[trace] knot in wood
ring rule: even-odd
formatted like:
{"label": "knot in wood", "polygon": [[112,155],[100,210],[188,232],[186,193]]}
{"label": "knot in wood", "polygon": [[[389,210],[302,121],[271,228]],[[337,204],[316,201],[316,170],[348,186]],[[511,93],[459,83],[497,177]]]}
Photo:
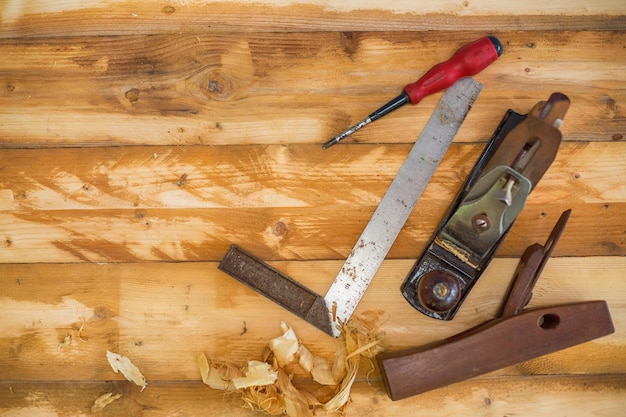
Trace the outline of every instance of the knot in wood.
{"label": "knot in wood", "polygon": [[209,98],[217,100],[223,100],[228,98],[232,95],[233,91],[233,87],[231,82],[218,71],[214,71],[207,76],[205,80],[204,87],[202,88],[204,92]]}
{"label": "knot in wood", "polygon": [[128,99],[130,103],[134,105],[138,100],[140,92],[140,90],[136,88],[129,89],[131,90],[126,91],[125,95],[126,99]]}
{"label": "knot in wood", "polygon": [[286,234],[287,230],[287,226],[282,221],[278,221],[273,227],[273,233],[277,236],[282,236]]}

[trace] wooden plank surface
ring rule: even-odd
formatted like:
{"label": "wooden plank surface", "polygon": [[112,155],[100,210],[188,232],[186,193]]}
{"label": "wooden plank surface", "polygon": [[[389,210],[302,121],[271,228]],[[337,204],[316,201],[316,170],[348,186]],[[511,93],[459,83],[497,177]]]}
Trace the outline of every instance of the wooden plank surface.
{"label": "wooden plank surface", "polygon": [[[611,0],[498,2],[488,0],[413,2],[294,0],[235,1],[9,0],[0,6],[0,416],[256,416],[237,399],[202,385],[194,356],[202,350],[210,358],[240,364],[259,357],[268,340],[280,334],[280,321],[287,321],[313,353],[332,360],[334,340],[220,272],[216,266],[230,244],[237,243],[319,293],[325,293],[440,98],[440,93],[394,112],[325,152],[320,145],[398,94],[403,87],[468,42],[491,33],[503,41],[504,55],[475,78],[485,85],[481,95],[358,308],[357,316],[379,319],[393,350],[441,340],[494,317],[524,247],[544,241],[563,209],[573,208],[572,217],[534,292],[531,307],[598,299],[607,300],[616,329],[613,335],[396,403],[387,398],[377,369],[371,375],[364,360],[346,410],[348,416],[514,416],[622,416],[626,407],[626,188],[624,180],[626,73],[626,3]],[[523,113],[558,90],[573,101],[562,128],[563,141],[555,162],[533,192],[502,248],[453,321],[440,323],[415,312],[403,299],[398,289],[507,109]],[[114,373],[106,361],[107,349],[129,356],[147,376],[148,388],[143,392]],[[122,398],[95,415],[91,410],[95,398],[107,392],[123,393]],[[294,368],[294,382],[310,387],[309,376]]]}
{"label": "wooden plank surface", "polygon": [[[3,318],[1,326],[0,355],[5,379],[39,381],[51,374],[58,380],[117,379],[105,359],[106,350],[120,352],[133,358],[150,380],[194,380],[199,376],[195,359],[197,352],[204,351],[213,359],[243,364],[248,359],[257,359],[269,339],[280,335],[280,322],[285,319],[313,352],[331,359],[335,349],[334,340],[259,295],[218,270],[216,264],[200,262],[160,263],[122,264],[17,264],[0,265],[0,272],[3,295],[0,312]],[[563,258],[551,259],[535,290],[531,306],[544,306],[595,299],[607,300],[617,330],[613,335],[505,370],[502,375],[524,375],[596,373],[626,373],[626,332],[622,324],[626,321],[626,307],[622,301],[626,295],[626,259],[622,257]],[[412,260],[386,261],[356,311],[360,316],[379,316],[393,349],[429,343],[448,337],[493,318],[517,263],[516,258],[499,258],[491,265],[453,321],[441,323],[416,313],[401,296],[398,286],[413,264]],[[320,293],[324,293],[343,263],[338,261],[273,262],[275,267]],[[70,346],[60,347],[68,333],[72,339]]]}
{"label": "wooden plank surface", "polygon": [[[323,143],[398,94],[402,86],[417,79],[435,63],[448,59],[454,50],[485,32],[449,32],[279,33],[185,34],[81,37],[15,38],[0,40],[4,60],[0,64],[0,146],[9,147],[112,145],[205,145]],[[562,128],[567,141],[622,141],[625,129],[624,109],[618,105],[626,96],[622,73],[626,63],[624,32],[498,32],[506,53],[476,78],[486,85],[457,140],[467,142],[486,142],[508,108],[524,113],[557,90],[568,94],[573,103]],[[403,107],[350,139],[370,143],[406,143],[415,141],[441,95],[426,98],[420,105]],[[421,59],[410,59],[418,52]]]}
{"label": "wooden plank surface", "polygon": [[266,0],[222,1],[176,0],[164,3],[151,0],[129,1],[121,0],[92,0],[88,1],[64,0],[12,0],[2,9],[0,35],[12,37],[19,35],[40,36],[47,33],[98,36],[104,34],[126,35],[137,33],[168,33],[217,31],[256,32],[334,31],[403,30],[423,31],[460,30],[469,27],[484,31],[561,29],[566,30],[620,30],[624,28],[626,5],[613,0],[569,1],[552,2],[548,5],[540,0],[506,3],[495,3],[489,0],[470,0],[461,2],[453,0],[436,0],[424,4],[407,0],[381,2],[376,0],[332,2],[325,0]]}
{"label": "wooden plank surface", "polygon": [[[323,152],[318,145],[273,145],[269,146],[173,147],[120,147],[97,149],[82,148],[6,150],[0,155],[0,192],[5,197],[0,212],[0,224],[4,225],[0,262],[102,262],[220,260],[232,242],[243,245],[265,259],[345,259],[399,168],[411,145],[346,145]],[[562,256],[625,255],[626,194],[622,176],[617,174],[623,165],[626,142],[613,142],[565,142],[555,162],[530,198],[499,254],[503,256],[520,256],[526,246],[545,238],[563,210],[573,208],[571,224],[555,252]],[[389,255],[394,258],[417,258],[484,146],[459,143],[451,148]]]}
{"label": "wooden plank surface", "polygon": [[[423,394],[423,400],[418,407],[407,401],[392,402],[386,396],[381,384],[358,384],[353,390],[352,401],[347,408],[348,415],[368,417],[382,417],[396,415],[427,417],[435,414],[445,417],[456,417],[462,412],[471,415],[491,415],[498,416],[522,414],[529,417],[545,417],[546,410],[565,409],[572,410],[566,415],[574,417],[586,417],[594,414],[620,416],[626,405],[626,389],[624,380],[613,376],[596,376],[583,378],[575,376],[551,376],[547,377],[517,377],[504,380],[489,378],[468,381],[449,387]],[[259,417],[265,415],[243,408],[236,397],[226,396],[199,383],[190,382],[170,384],[157,383],[141,393],[126,383],[115,382],[45,383],[0,382],[0,415],[64,415],[73,416],[88,415],[121,416],[208,415],[222,417]],[[123,394],[122,398],[107,407],[103,412],[91,414],[89,410],[95,398],[111,391]],[[572,402],[580,403],[579,407],[571,408]]]}

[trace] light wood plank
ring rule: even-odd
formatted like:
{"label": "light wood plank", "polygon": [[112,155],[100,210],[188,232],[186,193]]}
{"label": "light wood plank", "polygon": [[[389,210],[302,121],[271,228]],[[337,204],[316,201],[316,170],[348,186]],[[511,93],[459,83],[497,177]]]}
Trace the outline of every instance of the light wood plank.
{"label": "light wood plank", "polygon": [[[228,34],[181,34],[157,36],[45,38],[0,41],[3,59],[0,65],[0,147],[24,147],[135,144],[157,145],[315,143],[320,145],[396,96],[406,84],[414,81],[437,63],[446,60],[460,46],[486,34],[475,32],[314,33]],[[569,95],[573,103],[562,128],[566,140],[591,141],[623,140],[626,124],[620,102],[626,101],[625,54],[626,34],[619,32],[541,32],[505,32],[497,33],[504,45],[504,56],[476,77],[485,87],[456,140],[468,142],[487,141],[508,107],[525,114],[537,102],[558,91]],[[439,98],[439,93],[414,106],[406,106],[354,135],[349,141],[372,143],[410,143],[418,136]]]}
{"label": "light wood plank", "polygon": [[[72,148],[54,149],[8,149],[0,151],[0,195],[2,199],[0,212],[24,214],[42,211],[87,211],[129,209],[146,212],[153,209],[213,209],[245,209],[278,208],[288,209],[361,208],[365,211],[377,206],[413,145],[346,145],[324,151],[317,145],[224,146]],[[626,203],[626,188],[620,174],[623,167],[626,142],[598,143],[562,142],[555,159],[528,199],[528,204],[609,204]],[[486,145],[453,143],[436,170],[421,198],[438,209],[450,205]]]}
{"label": "light wood plank", "polygon": [[[523,3],[494,3],[487,0],[477,0],[463,4],[448,0],[438,0],[419,6],[409,1],[392,1],[388,3],[382,4],[374,0],[348,0],[338,4],[331,4],[323,0],[308,0],[304,1],[284,0],[265,0],[261,1],[243,0],[236,2],[236,4],[248,6],[262,4],[278,7],[296,6],[292,8],[294,15],[299,11],[298,6],[304,4],[320,6],[329,11],[350,12],[361,10],[372,10],[379,13],[387,10],[397,13],[404,13],[427,14],[435,12],[440,13],[475,15],[486,13],[497,15],[506,15],[545,14],[591,15],[604,14],[613,15],[626,11],[626,7],[614,3],[609,0],[575,1],[566,2],[562,1],[556,1],[548,8],[539,0],[530,0]],[[125,0],[92,0],[86,1],[36,0],[8,4],[1,15],[8,20],[34,14],[60,13],[94,7],[105,7],[125,3]],[[192,7],[207,6],[218,9],[220,5],[229,6],[235,9],[235,3],[211,0],[207,1],[194,0],[180,1],[174,0],[172,4]],[[149,1],[142,1],[135,5],[139,10],[149,4],[153,7],[161,3]],[[162,12],[174,13],[172,8],[163,8]]]}
{"label": "light wood plank", "polygon": [[[134,210],[44,211],[18,214],[8,213],[0,214],[0,225],[4,233],[0,246],[0,262],[124,262],[147,261],[208,261],[221,259],[230,244],[235,243],[268,260],[279,259],[345,259],[354,245],[375,209],[333,209],[207,209],[150,210],[146,213]],[[609,205],[585,203],[573,206],[575,214],[556,252],[560,256],[624,255],[626,246],[623,221],[626,205],[622,203]],[[528,204],[498,252],[498,256],[519,256],[529,244],[544,241],[561,213],[573,205],[553,204]],[[390,258],[417,258],[432,235],[446,207],[441,205],[438,217],[425,215],[419,211],[409,219],[389,253]]]}
{"label": "light wood plank", "polygon": [[467,26],[486,31],[559,29],[570,30],[619,30],[623,28],[625,9],[623,4],[610,0],[552,2],[548,5],[540,0],[506,3],[481,0],[466,1],[442,0],[420,4],[409,1],[396,1],[381,3],[375,0],[363,1],[356,0],[330,3],[324,0],[295,1],[291,0],[241,1],[175,1],[165,4],[151,0],[128,2],[120,0],[65,1],[64,0],[10,1],[1,11],[0,36],[46,36],[51,33],[59,36],[116,34],[157,33],[247,31],[251,32],[371,30],[464,30]]}
{"label": "light wood plank", "polygon": [[[237,243],[266,259],[345,259],[400,166],[409,146],[340,146],[331,153],[314,146],[277,146],[247,147],[161,147],[77,149],[5,150],[0,156],[3,176],[0,180],[2,240],[0,262],[101,262],[166,261],[213,261],[221,259],[230,243]],[[626,143],[564,143],[555,162],[532,195],[497,255],[518,257],[528,245],[545,239],[563,209],[573,208],[572,220],[556,252],[559,256],[625,255],[626,247],[623,220],[626,208],[621,169]],[[434,176],[390,253],[391,258],[416,258],[424,248],[482,149],[482,145],[454,145]]]}
{"label": "light wood plank", "polygon": [[[280,334],[279,322],[287,321],[313,353],[332,359],[335,349],[334,340],[218,270],[215,263],[160,263],[131,264],[24,264],[0,265],[0,317],[0,359],[3,380],[95,380],[118,379],[106,361],[106,349],[129,356],[149,380],[197,380],[199,376],[195,360],[196,353],[203,351],[212,359],[242,364],[251,359],[258,359],[268,340]],[[550,260],[535,289],[531,307],[600,299],[608,301],[616,329],[613,335],[501,371],[497,375],[587,374],[626,373],[626,309],[622,301],[626,295],[623,283],[626,278],[626,257],[596,257],[591,258],[554,258]],[[433,320],[413,310],[400,294],[399,286],[413,264],[413,260],[386,261],[356,311],[357,316],[373,318],[378,317],[393,349],[426,344],[458,333],[492,318],[497,310],[517,263],[517,259],[500,258],[495,260],[478,283],[454,320],[448,323]],[[275,262],[274,266],[315,291],[324,294],[341,266],[341,261],[308,262]],[[66,335],[71,336],[71,344],[63,346]],[[363,365],[363,378],[369,366]]]}
{"label": "light wood plank", "polygon": [[[522,415],[530,417],[565,414],[574,417],[586,417],[594,415],[620,416],[626,405],[626,378],[618,375],[575,376],[474,379],[394,403],[386,397],[381,382],[368,383],[362,381],[355,383],[346,411],[348,416],[385,417],[391,415],[426,417],[434,415],[453,417],[462,412],[474,415]],[[243,408],[238,397],[223,394],[199,383],[154,383],[141,393],[127,383],[117,382],[70,382],[26,383],[14,382],[0,382],[0,416],[30,416],[55,417],[60,415],[71,417],[90,415],[94,399],[105,393],[114,392],[123,394],[122,398],[105,408],[99,415],[125,417],[131,415],[136,416],[163,417],[175,415],[229,417],[259,417],[265,415]],[[581,406],[571,407],[572,402]]]}

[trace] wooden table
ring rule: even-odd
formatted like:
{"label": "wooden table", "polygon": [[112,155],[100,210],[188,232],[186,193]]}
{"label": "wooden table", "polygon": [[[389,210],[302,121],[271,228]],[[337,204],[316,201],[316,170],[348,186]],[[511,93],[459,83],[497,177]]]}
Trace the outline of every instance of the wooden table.
{"label": "wooden table", "polygon": [[[626,157],[626,3],[613,0],[498,2],[486,1],[251,1],[10,1],[0,6],[0,416],[85,416],[98,396],[112,390],[125,394],[100,414],[116,416],[253,416],[240,402],[202,384],[194,356],[203,350],[209,358],[240,364],[257,357],[269,339],[280,334],[280,322],[286,320],[314,353],[332,359],[334,340],[217,270],[216,266],[230,244],[235,242],[321,294],[326,291],[439,99],[439,94],[394,112],[325,152],[319,145],[398,94],[401,88],[468,42],[490,33],[498,36],[505,48],[501,58],[477,77],[485,88],[356,312],[358,316],[380,317],[393,350],[440,340],[493,317],[521,253],[530,243],[543,242],[563,209],[574,209],[569,225],[537,285],[531,307],[602,298],[608,302],[617,329],[614,335],[399,402],[389,401],[377,371],[367,381],[365,365],[352,392],[347,416],[623,416],[626,411]],[[453,321],[442,323],[419,314],[402,299],[399,288],[507,108],[523,113],[557,90],[570,96],[572,104],[562,129],[564,141],[553,165],[534,191],[497,256]],[[112,371],[106,360],[107,349],[128,356],[146,374],[149,386],[143,393]],[[293,379],[306,383],[306,375],[295,374]]]}

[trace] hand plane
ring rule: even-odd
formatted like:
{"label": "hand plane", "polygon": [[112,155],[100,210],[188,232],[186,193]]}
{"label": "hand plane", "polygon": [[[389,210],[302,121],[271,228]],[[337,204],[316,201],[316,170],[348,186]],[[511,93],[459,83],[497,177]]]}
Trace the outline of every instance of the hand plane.
{"label": "hand plane", "polygon": [[532,290],[566,224],[571,210],[566,210],[561,217],[544,245],[534,244],[528,247],[521,258],[497,317],[477,327],[437,343],[396,352],[383,353],[377,356],[387,393],[392,400],[398,400],[522,362],[613,333],[614,329],[607,303],[603,301],[591,301],[539,308],[523,311],[532,296]]}
{"label": "hand plane", "polygon": [[498,247],[503,241],[524,205],[528,196],[554,160],[561,141],[560,125],[569,107],[569,98],[561,93],[553,93],[548,100],[537,103],[526,116],[509,110],[484,150],[431,240],[401,286],[402,294],[414,308],[430,317],[442,320],[451,320],[469,292],[488,265]]}

